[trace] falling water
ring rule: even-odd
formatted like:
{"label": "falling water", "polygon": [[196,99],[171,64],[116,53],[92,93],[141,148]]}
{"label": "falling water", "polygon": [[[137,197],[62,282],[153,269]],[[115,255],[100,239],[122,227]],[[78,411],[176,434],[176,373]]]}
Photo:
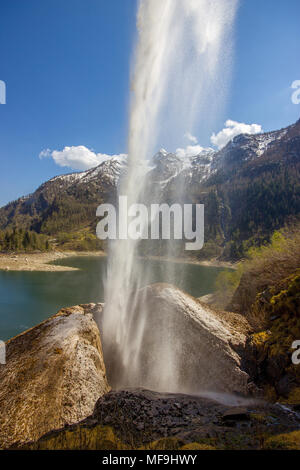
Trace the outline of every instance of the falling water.
{"label": "falling water", "polygon": [[[150,196],[156,197],[147,185],[147,172],[154,154],[160,146],[172,145],[177,136],[183,136],[187,130],[193,132],[196,122],[213,123],[224,104],[230,78],[234,21],[239,0],[140,0],[137,18],[138,34],[133,64],[128,151],[128,169],[120,184],[119,194],[128,196],[128,205],[139,202],[151,203]],[[129,240],[118,240],[110,244],[106,289],[105,310],[102,322],[104,349],[111,382],[114,387],[141,386],[164,391],[181,391],[177,368],[178,345],[174,337],[168,337],[168,324],[162,319],[159,329],[165,331],[164,342],[155,331],[151,331],[151,341],[147,341],[147,352],[144,348],[148,306],[138,289],[147,283],[147,270],[137,255],[139,241]]]}

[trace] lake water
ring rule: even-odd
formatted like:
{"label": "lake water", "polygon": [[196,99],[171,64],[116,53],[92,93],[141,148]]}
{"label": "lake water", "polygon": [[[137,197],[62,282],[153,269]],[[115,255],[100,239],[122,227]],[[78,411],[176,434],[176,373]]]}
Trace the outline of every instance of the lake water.
{"label": "lake water", "polygon": [[[74,257],[57,261],[53,263],[80,268],[80,271],[60,272],[22,272],[0,271],[0,340],[6,340],[22,332],[54,314],[61,308],[78,304],[104,301],[104,296],[102,280],[106,269],[106,257]],[[216,276],[225,268],[218,268],[189,264],[177,263],[155,260],[145,260],[150,269],[151,275],[150,282],[168,282],[178,286],[195,297],[199,297],[213,292]]]}

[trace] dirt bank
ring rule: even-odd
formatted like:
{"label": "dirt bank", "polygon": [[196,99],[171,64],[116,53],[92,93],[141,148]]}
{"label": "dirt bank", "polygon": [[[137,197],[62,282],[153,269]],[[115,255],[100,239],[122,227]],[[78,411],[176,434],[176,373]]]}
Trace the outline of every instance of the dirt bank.
{"label": "dirt bank", "polygon": [[[83,256],[106,256],[106,253],[102,251],[83,252],[75,251],[52,251],[50,252],[22,253],[0,253],[0,270],[13,271],[51,271],[55,272],[64,271],[73,271],[78,270],[78,268],[67,266],[51,265],[50,262],[60,259]],[[223,262],[216,260],[196,261],[198,260],[189,260],[182,258],[173,259],[165,257],[153,256],[140,257],[145,260],[146,259],[178,263],[199,265],[213,267],[236,269],[236,265],[229,262]]]}
{"label": "dirt bank", "polygon": [[225,261],[220,261],[217,259],[205,260],[201,261],[193,259],[181,258],[172,258],[157,256],[142,256],[141,259],[147,259],[154,260],[171,262],[183,264],[191,264],[212,267],[226,268],[233,269],[237,269],[237,265],[238,264]]}
{"label": "dirt bank", "polygon": [[21,253],[0,253],[0,270],[13,271],[51,271],[55,272],[64,271],[74,271],[79,269],[67,266],[52,265],[48,263],[52,261],[77,256],[105,256],[105,252],[83,252],[67,251],[63,252],[57,251],[51,252]]}

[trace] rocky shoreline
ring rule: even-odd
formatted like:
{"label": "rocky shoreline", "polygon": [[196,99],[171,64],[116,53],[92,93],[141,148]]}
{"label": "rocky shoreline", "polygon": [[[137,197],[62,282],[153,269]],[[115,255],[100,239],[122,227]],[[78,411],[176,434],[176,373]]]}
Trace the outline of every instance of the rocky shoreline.
{"label": "rocky shoreline", "polygon": [[237,264],[229,261],[222,261],[216,258],[205,260],[200,261],[192,258],[171,258],[164,256],[160,256],[151,255],[147,256],[143,256],[139,258],[146,260],[148,259],[151,260],[163,261],[175,263],[195,265],[203,266],[220,268],[237,269]]}
{"label": "rocky shoreline", "polygon": [[[0,253],[0,270],[9,271],[37,271],[48,272],[73,271],[78,270],[78,268],[67,266],[63,266],[51,264],[50,263],[57,260],[74,257],[89,257],[93,256],[98,257],[105,257],[108,255],[103,251],[48,251],[50,252],[18,253]],[[221,268],[236,269],[235,264],[228,262],[223,262],[215,259],[203,261],[189,260],[183,258],[173,259],[165,257],[154,256],[142,257],[144,260],[148,259],[153,260],[170,262],[184,264],[193,264],[201,266],[216,267]]]}
{"label": "rocky shoreline", "polygon": [[29,271],[50,272],[73,271],[79,270],[78,268],[67,266],[62,266],[49,263],[60,259],[64,259],[72,257],[89,256],[107,256],[104,252],[100,251],[96,252],[87,252],[65,251],[50,251],[48,252],[22,253],[0,253],[0,270],[9,271]]}

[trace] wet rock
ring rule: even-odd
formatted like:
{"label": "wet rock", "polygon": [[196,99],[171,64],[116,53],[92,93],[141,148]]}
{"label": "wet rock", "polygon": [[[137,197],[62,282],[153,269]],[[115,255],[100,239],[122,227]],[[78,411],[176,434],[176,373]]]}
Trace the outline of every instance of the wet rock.
{"label": "wet rock", "polygon": [[[118,350],[106,327],[104,338],[104,354],[111,386],[117,389],[131,387],[137,387],[191,394],[196,393],[200,390],[212,390],[220,392],[233,392],[248,395],[249,376],[243,368],[243,357],[247,335],[247,321],[241,315],[218,311],[199,301],[174,286],[166,284],[156,284],[141,289],[131,316],[131,324],[135,326],[127,334],[128,347],[138,349],[135,359],[124,367],[124,351]],[[143,316],[142,327],[139,328],[141,315]],[[137,344],[137,329],[139,332]]]}
{"label": "wet rock", "polygon": [[232,408],[224,413],[222,417],[222,420],[225,421],[233,420],[234,421],[249,421],[250,419],[250,415],[246,408]]}
{"label": "wet rock", "polygon": [[[270,436],[283,432],[291,432],[300,428],[300,417],[295,413],[290,413],[283,407],[276,405],[268,405],[263,402],[245,401],[243,406],[235,407],[225,405],[208,398],[177,394],[163,394],[146,390],[128,390],[124,391],[112,391],[98,400],[93,414],[78,425],[68,426],[60,430],[53,432],[26,447],[32,449],[94,449],[103,448],[107,450],[114,449],[117,441],[119,448],[138,448],[177,449],[181,446],[196,443],[211,445],[215,448],[226,449],[259,449],[262,442],[257,438],[258,430],[260,435]],[[115,438],[104,443],[107,427],[103,426],[106,416],[110,416],[109,432],[114,434]],[[172,415],[175,403],[181,405],[180,417]],[[167,405],[171,408],[168,417],[159,412]],[[158,415],[155,419],[145,411],[149,409],[158,411]],[[192,409],[198,411],[192,419],[187,411]],[[141,410],[138,416],[134,420],[135,410],[139,405]],[[158,442],[167,438],[169,442]],[[145,402],[144,407],[140,406],[141,402]],[[176,447],[172,445],[177,442]]]}

